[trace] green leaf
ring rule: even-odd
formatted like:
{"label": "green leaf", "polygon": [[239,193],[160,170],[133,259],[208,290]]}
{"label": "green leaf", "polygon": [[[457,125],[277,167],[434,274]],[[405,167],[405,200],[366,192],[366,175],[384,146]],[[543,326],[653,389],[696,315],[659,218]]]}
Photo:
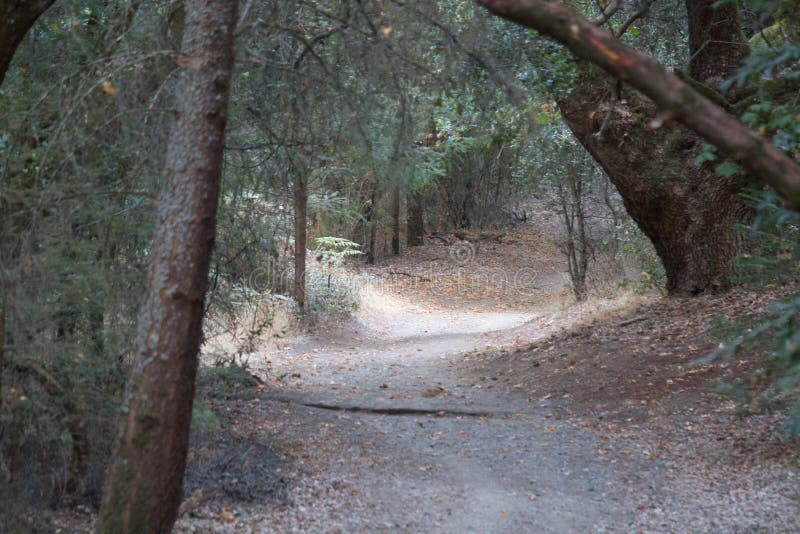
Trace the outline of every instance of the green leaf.
{"label": "green leaf", "polygon": [[699,166],[706,162],[715,161],[717,158],[717,150],[714,146],[709,144],[705,144],[701,151],[695,159],[695,164]]}
{"label": "green leaf", "polygon": [[715,167],[715,173],[719,175],[724,177],[729,178],[735,175],[741,171],[741,168],[736,164],[732,162],[727,161],[720,164]]}

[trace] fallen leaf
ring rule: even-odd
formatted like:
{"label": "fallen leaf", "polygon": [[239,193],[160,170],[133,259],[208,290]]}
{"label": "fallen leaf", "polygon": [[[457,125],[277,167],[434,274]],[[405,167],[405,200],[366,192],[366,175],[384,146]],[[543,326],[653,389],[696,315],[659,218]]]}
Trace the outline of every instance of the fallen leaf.
{"label": "fallen leaf", "polygon": [[103,81],[102,86],[102,90],[107,94],[111,96],[115,96],[118,92],[119,91],[111,82],[106,80],[107,81]]}
{"label": "fallen leaf", "polygon": [[235,520],[235,516],[225,507],[224,507],[219,511],[218,515],[219,519],[220,519],[225,522],[230,523],[234,522]]}
{"label": "fallen leaf", "polygon": [[180,506],[179,511],[179,516],[183,515],[190,512],[201,504],[204,499],[204,495],[202,489],[197,489],[192,493],[190,497],[183,502]]}

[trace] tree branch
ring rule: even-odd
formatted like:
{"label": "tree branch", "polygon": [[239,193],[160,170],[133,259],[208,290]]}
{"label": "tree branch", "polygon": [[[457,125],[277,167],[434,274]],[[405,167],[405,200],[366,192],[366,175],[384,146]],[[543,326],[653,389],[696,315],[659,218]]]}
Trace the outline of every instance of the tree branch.
{"label": "tree branch", "polygon": [[600,26],[606,23],[622,6],[622,0],[612,0],[605,8],[597,18],[592,21],[594,25]]}
{"label": "tree branch", "polygon": [[5,74],[16,50],[25,35],[39,17],[53,4],[55,0],[32,0],[28,1],[10,0],[0,0],[0,85],[2,84]]}
{"label": "tree branch", "polygon": [[538,31],[562,43],[578,57],[592,62],[610,74],[638,89],[672,117],[705,138],[751,173],[776,189],[791,208],[800,211],[800,166],[790,158],[725,111],[668,71],[651,58],[620,42],[606,31],[599,28],[560,3],[552,0],[478,0],[481,4],[494,14]]}
{"label": "tree branch", "polygon": [[621,27],[616,30],[615,35],[619,40],[624,34],[635,21],[643,17],[648,13],[651,6],[654,0],[642,0],[640,3],[639,9],[634,13],[623,23]]}

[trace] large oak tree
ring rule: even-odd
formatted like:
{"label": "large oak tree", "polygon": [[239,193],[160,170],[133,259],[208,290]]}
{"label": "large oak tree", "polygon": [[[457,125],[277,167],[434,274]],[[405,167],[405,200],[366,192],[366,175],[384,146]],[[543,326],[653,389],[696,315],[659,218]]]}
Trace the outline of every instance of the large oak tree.
{"label": "large oak tree", "polygon": [[[749,220],[750,210],[740,195],[744,181],[721,177],[715,173],[713,164],[698,165],[694,162],[704,146],[703,138],[681,124],[659,119],[660,108],[634,91],[625,91],[624,98],[608,97],[616,84],[614,79],[587,61],[578,63],[578,77],[572,93],[558,102],[562,115],[573,133],[603,168],[620,193],[628,212],[652,242],[663,263],[667,276],[667,288],[671,294],[694,294],[727,286],[732,271],[732,261],[741,251],[741,235],[736,226]],[[749,52],[742,35],[735,4],[716,9],[710,7],[714,0],[685,0],[688,12],[690,62],[688,75],[696,81],[714,89],[734,72]],[[656,129],[653,124],[665,123]]]}
{"label": "large oak tree", "polygon": [[[688,0],[691,59],[689,75],[697,82],[689,84],[560,3],[552,0],[480,0],[491,12],[544,33],[566,45],[577,56],[579,76],[571,94],[558,104],[570,129],[605,170],[621,194],[629,212],[652,241],[667,270],[669,292],[673,294],[694,294],[727,285],[731,259],[741,250],[733,224],[747,220],[748,210],[739,197],[742,183],[716,176],[712,169],[694,164],[702,143],[699,136],[711,142],[756,177],[773,186],[793,208],[800,208],[800,167],[764,139],[744,126],[728,111],[696,90],[697,84],[715,86],[735,69],[748,50],[740,32],[736,5],[714,8],[715,0]],[[635,93],[625,95],[626,103],[607,97],[617,79],[637,89],[651,101]],[[605,125],[602,106],[611,110]]]}

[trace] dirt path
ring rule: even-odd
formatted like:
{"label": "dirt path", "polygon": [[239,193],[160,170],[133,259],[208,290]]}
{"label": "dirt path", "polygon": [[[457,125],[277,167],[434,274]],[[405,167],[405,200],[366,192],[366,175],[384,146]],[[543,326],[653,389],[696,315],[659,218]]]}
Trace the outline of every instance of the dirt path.
{"label": "dirt path", "polygon": [[[268,519],[249,510],[235,528],[255,531],[368,532],[387,530],[438,532],[552,532],[601,530],[629,526],[636,504],[613,484],[614,472],[590,458],[594,435],[553,419],[549,401],[533,402],[523,394],[509,396],[459,373],[458,360],[465,352],[499,346],[530,327],[536,316],[522,313],[484,313],[428,310],[396,300],[380,310],[368,307],[356,329],[318,346],[312,342],[272,360],[271,375],[290,373],[280,388],[270,388],[258,402],[266,417],[280,410],[282,449],[312,477],[294,481],[292,505],[274,511]],[[215,523],[188,519],[184,527],[212,528]]]}
{"label": "dirt path", "polygon": [[[446,250],[425,250],[383,269],[408,271],[437,262],[437,276],[403,276],[366,292],[355,322],[296,341],[283,350],[260,353],[249,362],[261,380],[228,397],[212,399],[210,408],[225,419],[218,441],[199,440],[191,450],[186,499],[177,532],[715,532],[797,532],[800,491],[796,443],[783,442],[779,414],[739,420],[732,406],[704,390],[704,379],[740,372],[758,360],[695,369],[690,363],[709,349],[708,317],[752,313],[770,299],[756,294],[732,294],[716,299],[612,301],[565,308],[550,305],[563,280],[540,277],[529,291],[515,293],[513,286],[485,283],[498,278],[449,265]],[[493,258],[506,280],[531,244],[524,240]]]}
{"label": "dirt path", "polygon": [[[691,452],[659,456],[654,453],[668,438],[665,429],[660,442],[654,428],[633,426],[622,431],[603,408],[572,405],[568,396],[557,399],[518,383],[514,372],[481,377],[463,364],[477,351],[482,365],[508,355],[502,348],[524,339],[529,342],[563,331],[575,313],[543,316],[513,312],[485,313],[428,309],[384,294],[367,301],[360,321],[322,341],[311,339],[270,358],[269,376],[284,376],[279,384],[269,385],[257,396],[228,405],[235,432],[244,442],[266,436],[275,444],[276,491],[241,500],[217,493],[195,508],[178,523],[180,532],[574,532],[795,530],[797,501],[796,464],[778,461],[743,474],[735,464],[710,473]],[[717,438],[711,435],[700,447],[716,447]],[[666,424],[689,425],[687,417]],[[679,464],[691,461],[688,472]]]}

